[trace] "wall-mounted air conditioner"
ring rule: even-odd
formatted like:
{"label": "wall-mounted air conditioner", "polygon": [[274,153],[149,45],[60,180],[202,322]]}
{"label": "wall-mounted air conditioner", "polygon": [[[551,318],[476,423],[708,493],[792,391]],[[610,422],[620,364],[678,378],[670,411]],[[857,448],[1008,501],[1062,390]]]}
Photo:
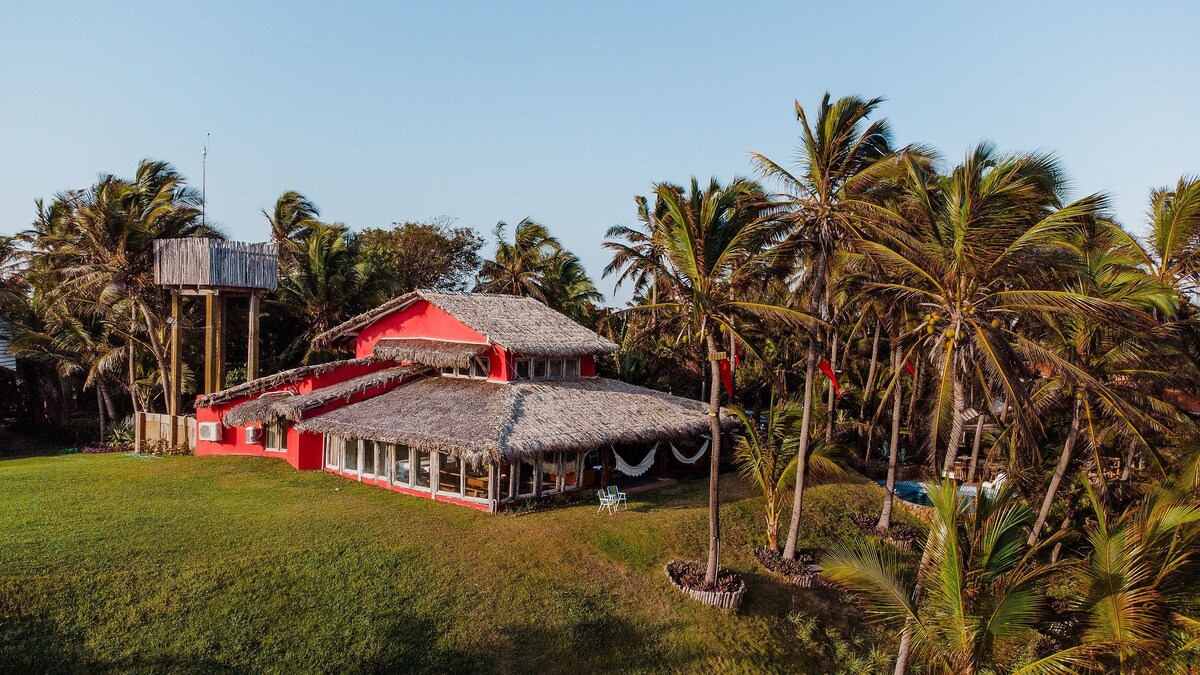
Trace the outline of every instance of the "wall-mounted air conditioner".
{"label": "wall-mounted air conditioner", "polygon": [[200,441],[215,441],[219,442],[221,439],[221,425],[217,422],[203,422],[198,424],[198,436]]}
{"label": "wall-mounted air conditioner", "polygon": [[259,444],[261,440],[262,432],[261,427],[247,427],[245,431],[245,444]]}

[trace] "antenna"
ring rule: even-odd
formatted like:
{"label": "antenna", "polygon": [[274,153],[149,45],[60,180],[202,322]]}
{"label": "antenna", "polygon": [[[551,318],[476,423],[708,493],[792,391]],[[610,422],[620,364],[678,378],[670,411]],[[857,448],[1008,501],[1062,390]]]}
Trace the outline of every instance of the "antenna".
{"label": "antenna", "polygon": [[202,161],[202,226],[206,225],[206,166],[208,150],[208,141],[211,134],[206,132],[206,139],[203,150]]}

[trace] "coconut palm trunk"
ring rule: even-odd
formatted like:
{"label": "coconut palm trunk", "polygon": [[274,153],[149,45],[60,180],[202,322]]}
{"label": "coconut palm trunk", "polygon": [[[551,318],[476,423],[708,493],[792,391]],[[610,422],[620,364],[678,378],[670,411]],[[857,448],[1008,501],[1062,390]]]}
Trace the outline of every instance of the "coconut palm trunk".
{"label": "coconut palm trunk", "polygon": [[886,492],[880,518],[877,525],[877,529],[886,530],[890,528],[894,499],[895,487],[899,450],[900,420],[902,408],[902,382],[900,378],[902,356],[897,341],[893,338],[891,346],[891,356],[892,368],[895,375],[894,389],[892,393],[893,402],[891,420],[891,431],[889,448],[888,469],[886,483]]}
{"label": "coconut palm trunk", "polygon": [[149,346],[160,373],[160,380],[167,412],[170,416],[177,414],[171,392],[170,371],[165,350],[159,338],[153,316],[143,301],[139,298],[134,298],[133,303],[143,317],[147,332]]}
{"label": "coconut palm trunk", "polygon": [[973,483],[976,475],[979,455],[980,454],[982,434],[984,425],[984,412],[982,408],[978,412],[973,438],[972,453],[970,459],[966,481],[967,485]]}
{"label": "coconut palm trunk", "polygon": [[720,412],[720,366],[716,356],[718,350],[716,341],[711,331],[706,335],[711,375],[711,388],[709,401],[710,431],[711,436],[710,453],[709,517],[710,539],[706,576],[706,584],[716,584],[719,568],[720,540],[719,505],[719,467],[721,443]]}
{"label": "coconut palm trunk", "polygon": [[[948,474],[953,470],[963,432],[963,411],[965,407],[965,398],[962,381],[957,372],[952,372],[952,410],[951,427],[943,467],[943,474]],[[936,448],[936,439],[932,440]],[[953,368],[952,363],[949,367]]]}
{"label": "coconut palm trunk", "polygon": [[783,555],[787,559],[795,559],[800,520],[802,515],[803,495],[810,435],[812,402],[813,398],[813,381],[815,373],[818,351],[814,333],[808,348],[806,366],[804,403],[797,459],[796,480],[788,536]]}
{"label": "coconut palm trunk", "polygon": [[[865,418],[865,415],[868,403],[873,392],[873,387],[877,368],[880,339],[880,326],[877,321],[875,328],[872,344],[872,349],[866,382],[864,388],[863,398],[860,408],[860,419]],[[868,446],[868,454],[870,449]]]}
{"label": "coconut palm trunk", "polygon": [[1078,438],[1081,423],[1083,400],[1082,391],[1076,398],[1073,414],[1071,427],[1062,452],[1043,501],[1037,518],[1031,530],[1026,545],[1033,546],[1038,539],[1047,519],[1058,489],[1068,470],[1074,447]]}

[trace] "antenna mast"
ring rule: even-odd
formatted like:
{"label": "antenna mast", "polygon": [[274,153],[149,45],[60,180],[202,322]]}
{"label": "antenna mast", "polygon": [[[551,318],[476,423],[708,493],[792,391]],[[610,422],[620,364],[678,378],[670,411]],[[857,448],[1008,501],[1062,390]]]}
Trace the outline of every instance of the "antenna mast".
{"label": "antenna mast", "polygon": [[202,161],[202,226],[206,225],[206,165],[208,149],[208,141],[211,133],[206,133],[206,139],[203,150]]}

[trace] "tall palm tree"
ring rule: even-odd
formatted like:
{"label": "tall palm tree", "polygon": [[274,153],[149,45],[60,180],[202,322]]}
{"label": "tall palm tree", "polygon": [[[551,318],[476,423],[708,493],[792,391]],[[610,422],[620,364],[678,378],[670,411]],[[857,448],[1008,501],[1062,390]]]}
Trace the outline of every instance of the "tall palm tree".
{"label": "tall palm tree", "polygon": [[1200,177],[1181,177],[1174,189],[1159,188],[1152,191],[1149,218],[1149,241],[1156,258],[1153,264],[1154,272],[1162,282],[1178,286],[1184,292],[1195,294],[1200,276]]}
{"label": "tall palm tree", "polygon": [[1103,196],[1093,195],[1063,206],[1060,195],[1063,183],[1062,170],[1053,158],[1038,154],[1002,156],[989,144],[980,144],[947,175],[933,177],[912,162],[896,209],[883,205],[874,214],[879,224],[871,227],[870,237],[858,240],[855,246],[876,260],[888,280],[874,283],[875,289],[902,302],[911,302],[925,309],[923,351],[936,379],[929,437],[931,456],[938,457],[937,446],[944,446],[943,471],[950,472],[963,434],[963,413],[969,393],[998,391],[1013,407],[1018,426],[1030,430],[1034,421],[1026,412],[1027,395],[1022,379],[1024,364],[1016,350],[1027,328],[1023,318],[1040,311],[1057,317],[1078,316],[1100,321],[1114,320],[1129,308],[1062,287],[1052,272],[1078,263],[1067,251],[1066,236],[1081,221],[1091,217],[1106,204]]}
{"label": "tall palm tree", "polygon": [[[893,148],[891,128],[886,120],[867,121],[883,100],[847,96],[832,102],[827,92],[822,101],[814,125],[810,124],[804,108],[796,101],[795,112],[801,126],[798,166],[794,172],[758,153],[751,153],[761,175],[782,183],[785,193],[783,205],[795,227],[793,245],[807,253],[803,267],[806,279],[807,311],[814,316],[829,319],[826,291],[829,284],[831,258],[837,250],[847,248],[850,241],[858,237],[858,221],[865,196],[877,191],[891,170],[896,154]],[[808,454],[814,379],[820,346],[820,334],[812,333],[807,347],[804,398],[806,415],[803,423],[799,452],[801,459],[794,493],[792,513],[784,556],[794,559],[803,504],[804,458]]]}
{"label": "tall palm tree", "polygon": [[1062,565],[1041,563],[1039,555],[1043,547],[1029,547],[1025,542],[1025,529],[1033,520],[1033,511],[1007,486],[994,495],[981,494],[971,506],[960,500],[955,482],[947,480],[927,487],[933,505],[928,538],[915,581],[905,578],[896,551],[863,541],[841,545],[823,559],[823,574],[833,582],[857,594],[867,610],[885,624],[902,629],[901,650],[897,658],[896,673],[906,672],[910,651],[926,672],[972,674],[985,672],[1068,673],[1088,662],[1079,649],[1059,652],[1030,663],[1023,662],[1028,647],[1038,636],[1035,628],[1046,582]]}
{"label": "tall palm tree", "polygon": [[301,254],[305,243],[319,222],[319,210],[311,200],[296,191],[287,191],[278,198],[271,212],[261,210],[271,227],[271,239],[277,246],[281,270],[285,275]]}
{"label": "tall palm tree", "polygon": [[586,320],[595,304],[603,299],[584,269],[578,257],[564,248],[545,226],[526,217],[516,225],[511,243],[506,240],[507,223],[497,223],[494,233],[498,241],[494,257],[483,261],[476,290],[487,292],[531,297],[580,321]]}
{"label": "tall palm tree", "polygon": [[724,344],[724,335],[732,335],[751,348],[739,325],[747,321],[776,319],[794,325],[809,326],[815,321],[806,313],[761,301],[753,291],[778,262],[771,245],[778,228],[766,218],[767,205],[764,192],[758,184],[740,177],[724,187],[714,179],[704,188],[694,178],[685,194],[667,183],[655,186],[655,196],[663,202],[664,214],[657,219],[653,236],[662,244],[663,258],[646,262],[647,272],[663,284],[658,302],[630,307],[624,312],[654,312],[681,338],[704,345],[710,364],[710,386],[709,393],[711,432],[709,518],[710,536],[706,581],[711,584],[717,581],[720,542],[718,469],[720,460],[721,441],[719,344]]}

